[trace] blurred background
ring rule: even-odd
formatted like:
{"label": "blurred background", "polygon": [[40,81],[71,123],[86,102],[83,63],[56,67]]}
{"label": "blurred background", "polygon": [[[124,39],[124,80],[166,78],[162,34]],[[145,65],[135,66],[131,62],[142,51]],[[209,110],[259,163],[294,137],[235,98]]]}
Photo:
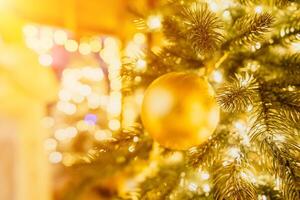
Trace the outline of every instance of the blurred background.
{"label": "blurred background", "polygon": [[[102,140],[110,137],[122,127],[135,121],[142,95],[138,91],[130,100],[126,101],[122,98],[122,82],[120,77],[121,57],[131,55],[148,45],[147,40],[147,34],[139,32],[132,23],[136,16],[133,8],[148,10],[156,5],[154,1],[144,0],[50,0],[0,0],[0,200],[39,200],[62,199],[69,187],[76,181],[66,168],[74,163],[74,154],[80,159],[80,155],[86,153],[93,142]],[[88,191],[79,199],[105,199],[102,194],[95,195],[94,191]],[[160,26],[159,18],[152,16],[147,23],[150,27],[155,28]],[[142,60],[138,63],[141,69],[146,66]],[[123,104],[127,104],[127,111],[121,108]]]}

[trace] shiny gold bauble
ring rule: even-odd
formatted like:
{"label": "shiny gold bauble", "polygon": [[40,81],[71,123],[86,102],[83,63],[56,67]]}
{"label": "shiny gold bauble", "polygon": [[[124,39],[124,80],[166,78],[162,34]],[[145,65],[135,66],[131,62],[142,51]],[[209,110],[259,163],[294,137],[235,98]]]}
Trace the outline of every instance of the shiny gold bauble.
{"label": "shiny gold bauble", "polygon": [[164,75],[155,80],[147,89],[143,100],[141,118],[145,128],[155,141],[165,147],[176,150],[185,150],[191,147],[202,144],[204,142],[212,135],[219,121],[219,108],[214,97],[215,93],[212,87],[207,80],[193,73],[173,72]]}

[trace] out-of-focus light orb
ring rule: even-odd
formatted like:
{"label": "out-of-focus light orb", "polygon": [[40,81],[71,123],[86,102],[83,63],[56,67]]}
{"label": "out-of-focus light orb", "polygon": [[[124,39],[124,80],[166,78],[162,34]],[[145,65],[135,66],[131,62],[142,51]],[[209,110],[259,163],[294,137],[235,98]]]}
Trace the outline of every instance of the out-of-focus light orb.
{"label": "out-of-focus light orb", "polygon": [[72,155],[68,154],[64,154],[62,162],[63,164],[64,165],[68,167],[72,166],[76,161],[76,160]]}
{"label": "out-of-focus light orb", "polygon": [[51,117],[44,117],[42,120],[42,126],[45,128],[50,128],[54,126],[54,119]]}
{"label": "out-of-focus light orb", "polygon": [[75,113],[76,113],[77,109],[75,105],[71,103],[62,101],[59,101],[57,105],[57,109],[60,111],[64,112],[65,114],[72,115]]}
{"label": "out-of-focus light orb", "polygon": [[247,127],[245,123],[246,122],[244,122],[240,120],[239,120],[235,122],[234,125],[237,130],[241,133],[244,133],[246,131]]}
{"label": "out-of-focus light orb", "polygon": [[65,47],[67,51],[72,52],[76,52],[78,48],[78,43],[74,40],[67,40],[65,43]]}
{"label": "out-of-focus light orb", "polygon": [[87,55],[91,52],[91,48],[89,44],[87,43],[81,43],[79,46],[79,52],[83,55]]}
{"label": "out-of-focus light orb", "polygon": [[300,52],[300,42],[295,42],[291,43],[291,49],[296,52]]}
{"label": "out-of-focus light orb", "polygon": [[54,136],[57,140],[62,141],[64,141],[68,139],[68,134],[66,130],[64,129],[58,129],[54,132]]}
{"label": "out-of-focus light orb", "polygon": [[69,127],[65,129],[66,133],[68,137],[68,138],[72,138],[76,137],[76,136],[78,133],[77,129],[74,127]]}
{"label": "out-of-focus light orb", "polygon": [[45,51],[46,51],[50,50],[53,46],[53,41],[51,37],[43,37],[45,38],[41,38],[40,43],[41,49]]}
{"label": "out-of-focus light orb", "polygon": [[95,38],[96,39],[92,39],[90,42],[90,47],[92,52],[96,53],[100,51],[102,47],[102,45],[99,39]]}
{"label": "out-of-focus light orb", "polygon": [[142,33],[136,33],[134,36],[133,41],[138,44],[142,44],[146,42],[146,36]]}
{"label": "out-of-focus light orb", "polygon": [[219,7],[217,3],[215,2],[209,2],[209,6],[211,10],[211,11],[216,12],[219,10]]}
{"label": "out-of-focus light orb", "polygon": [[219,70],[215,70],[212,74],[212,79],[217,83],[222,83],[223,81],[223,75],[221,71]]}
{"label": "out-of-focus light orb", "polygon": [[47,54],[43,54],[39,56],[39,63],[43,66],[47,66],[45,67],[51,66],[51,65],[53,61],[53,57],[52,59],[51,55]]}
{"label": "out-of-focus light orb", "polygon": [[49,160],[51,163],[56,164],[61,162],[63,157],[61,153],[59,152],[53,152],[49,154]]}
{"label": "out-of-focus light orb", "polygon": [[199,186],[195,183],[193,182],[189,184],[188,185],[188,189],[193,192],[197,191],[198,187]]}
{"label": "out-of-focus light orb", "polygon": [[211,189],[209,185],[208,184],[204,184],[202,188],[203,188],[203,191],[207,193],[210,192]]}
{"label": "out-of-focus light orb", "polygon": [[121,125],[119,120],[115,119],[113,119],[109,121],[108,126],[111,130],[116,131],[120,129],[120,125]]}
{"label": "out-of-focus light orb", "polygon": [[147,62],[143,59],[138,59],[136,63],[136,69],[139,71],[144,72],[146,70],[147,66]]}
{"label": "out-of-focus light orb", "polygon": [[81,73],[83,77],[88,79],[92,81],[99,81],[103,80],[104,76],[103,71],[102,72],[101,68],[90,67],[86,67],[81,70],[82,73]]}
{"label": "out-of-focus light orb", "polygon": [[83,102],[84,100],[84,96],[80,94],[76,93],[77,94],[73,94],[71,99],[76,103],[78,103],[78,104]]}
{"label": "out-of-focus light orb", "polygon": [[58,95],[60,100],[63,101],[67,101],[71,100],[72,97],[70,92],[67,90],[60,90]]}
{"label": "out-of-focus light orb", "polygon": [[224,14],[222,15],[225,20],[230,20],[231,19],[231,15],[230,11],[226,10],[222,13]]}
{"label": "out-of-focus light orb", "polygon": [[85,114],[84,120],[87,124],[91,125],[95,125],[96,124],[98,119],[97,115],[93,114],[87,114],[86,116]]}
{"label": "out-of-focus light orb", "polygon": [[100,130],[96,131],[94,135],[95,139],[99,141],[103,141],[107,140],[112,139],[112,132],[108,130]]}
{"label": "out-of-focus light orb", "polygon": [[49,138],[45,140],[44,143],[44,149],[47,151],[53,151],[55,150],[57,146],[57,142],[56,140],[52,138]]}
{"label": "out-of-focus light orb", "polygon": [[92,94],[87,97],[88,103],[89,108],[94,109],[98,108],[101,104],[101,96],[97,94]]}
{"label": "out-of-focus light orb", "polygon": [[259,198],[260,196],[259,200],[267,200],[267,196],[265,195],[260,195]]}
{"label": "out-of-focus light orb", "polygon": [[25,25],[23,28],[23,32],[26,37],[34,37],[38,35],[38,31],[39,32],[37,27],[33,25]]}
{"label": "out-of-focus light orb", "polygon": [[80,94],[80,95],[85,96],[87,96],[91,94],[92,92],[92,90],[90,86],[89,85],[81,84],[79,88],[78,89],[78,90]]}
{"label": "out-of-focus light orb", "polygon": [[54,33],[54,37],[53,35],[54,39],[53,37],[55,43],[59,45],[64,45],[68,39],[68,36],[66,32],[62,30],[56,30]]}
{"label": "out-of-focus light orb", "polygon": [[132,153],[133,152],[135,151],[135,147],[136,146],[133,145],[129,146],[128,151]]}
{"label": "out-of-focus light orb", "polygon": [[147,26],[148,26],[150,30],[155,30],[160,29],[162,25],[161,22],[162,18],[161,20],[161,16],[157,15],[152,15],[148,17],[147,22]]}
{"label": "out-of-focus light orb", "polygon": [[255,9],[255,13],[260,14],[263,12],[263,7],[259,5],[260,6],[256,6]]}
{"label": "out-of-focus light orb", "polygon": [[119,41],[115,38],[111,37],[107,37],[104,41],[104,46],[108,48],[115,49],[119,48]]}
{"label": "out-of-focus light orb", "polygon": [[89,125],[83,120],[81,120],[77,122],[76,127],[79,131],[85,131],[89,130]]}

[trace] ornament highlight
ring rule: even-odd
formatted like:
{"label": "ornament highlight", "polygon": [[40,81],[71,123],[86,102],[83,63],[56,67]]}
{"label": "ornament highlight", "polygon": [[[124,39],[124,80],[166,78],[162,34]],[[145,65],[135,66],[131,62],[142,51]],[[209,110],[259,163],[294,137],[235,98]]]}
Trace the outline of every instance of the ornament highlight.
{"label": "ornament highlight", "polygon": [[214,97],[215,93],[212,87],[207,80],[193,73],[171,72],[160,77],[154,81],[147,89],[144,96],[141,115],[142,121],[146,129],[156,142],[165,147],[176,150],[185,150],[191,147],[202,144],[204,142],[212,135],[219,121],[219,108]]}

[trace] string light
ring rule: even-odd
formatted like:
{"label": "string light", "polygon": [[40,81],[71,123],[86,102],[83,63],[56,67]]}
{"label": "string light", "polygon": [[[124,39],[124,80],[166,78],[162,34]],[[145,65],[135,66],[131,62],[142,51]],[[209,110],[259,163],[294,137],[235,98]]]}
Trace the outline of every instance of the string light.
{"label": "string light", "polygon": [[136,69],[141,72],[145,71],[147,66],[147,65],[146,61],[142,59],[138,59],[136,63]]}
{"label": "string light", "polygon": [[261,6],[256,6],[255,9],[255,13],[260,14],[263,12],[263,7]]}
{"label": "string light", "polygon": [[203,188],[203,191],[207,193],[210,192],[211,189],[209,185],[208,184],[204,184],[202,188]]}
{"label": "string light", "polygon": [[197,191],[198,187],[199,186],[195,183],[193,182],[188,185],[188,189],[193,192]]}
{"label": "string light", "polygon": [[202,180],[208,180],[210,176],[209,173],[205,172],[201,172],[200,175]]}
{"label": "string light", "polygon": [[218,83],[222,83],[223,81],[223,75],[221,71],[219,70],[215,70],[212,74],[212,78],[214,81],[214,82]]}
{"label": "string light", "polygon": [[147,26],[148,26],[150,30],[155,30],[160,29],[162,25],[161,22],[161,16],[157,15],[152,15],[148,17],[147,22]]}

